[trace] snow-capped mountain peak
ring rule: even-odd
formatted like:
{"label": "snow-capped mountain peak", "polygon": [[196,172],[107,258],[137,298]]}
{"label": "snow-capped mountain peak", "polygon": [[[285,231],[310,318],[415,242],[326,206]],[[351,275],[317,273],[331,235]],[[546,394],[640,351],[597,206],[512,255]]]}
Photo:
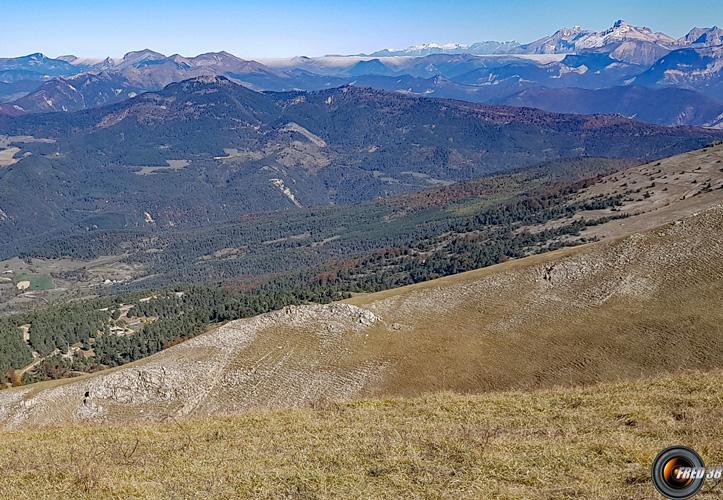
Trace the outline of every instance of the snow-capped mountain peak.
{"label": "snow-capped mountain peak", "polygon": [[591,33],[576,43],[576,48],[579,50],[597,48],[603,47],[609,44],[629,41],[646,42],[671,47],[676,44],[676,40],[666,34],[653,32],[649,27],[639,27],[629,24],[623,20],[619,20],[614,23],[612,27],[604,31]]}
{"label": "snow-capped mountain peak", "polygon": [[513,41],[500,42],[494,41],[487,41],[470,44],[456,43],[441,43],[431,42],[414,45],[401,49],[397,49],[389,48],[378,51],[368,55],[376,57],[393,56],[424,56],[434,54],[460,54],[465,53],[475,55],[482,55],[513,52],[521,45],[517,42]]}
{"label": "snow-capped mountain peak", "polygon": [[436,49],[448,50],[453,49],[465,49],[469,46],[465,44],[455,43],[447,43],[441,44],[432,42],[430,43],[425,43],[412,46],[407,49],[413,50]]}

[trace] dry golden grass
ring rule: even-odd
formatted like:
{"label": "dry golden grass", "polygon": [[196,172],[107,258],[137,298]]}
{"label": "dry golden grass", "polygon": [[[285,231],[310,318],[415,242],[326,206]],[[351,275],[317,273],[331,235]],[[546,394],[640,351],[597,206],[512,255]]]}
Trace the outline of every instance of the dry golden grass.
{"label": "dry golden grass", "polygon": [[[79,497],[153,498],[208,497],[380,498],[385,497],[476,498],[657,498],[648,476],[652,458],[665,446],[682,443],[696,448],[709,465],[723,463],[723,372],[716,371],[573,389],[496,393],[474,396],[439,394],[421,398],[331,403],[312,409],[257,412],[226,418],[175,420],[162,423],[126,426],[84,426],[0,433],[0,498]],[[721,494],[723,485],[707,484],[700,498],[712,498]]]}
{"label": "dry golden grass", "polygon": [[[591,186],[580,191],[575,197],[575,201],[582,201],[592,199],[597,196],[609,196],[628,192],[619,210],[631,216],[625,219],[613,221],[586,229],[583,234],[589,237],[605,238],[621,236],[649,229],[669,221],[685,217],[721,200],[723,185],[723,143],[624,170],[604,177]],[[576,218],[582,215],[592,218],[608,216],[616,213],[605,209],[577,213]],[[547,226],[552,226],[567,222],[563,220],[550,222]]]}

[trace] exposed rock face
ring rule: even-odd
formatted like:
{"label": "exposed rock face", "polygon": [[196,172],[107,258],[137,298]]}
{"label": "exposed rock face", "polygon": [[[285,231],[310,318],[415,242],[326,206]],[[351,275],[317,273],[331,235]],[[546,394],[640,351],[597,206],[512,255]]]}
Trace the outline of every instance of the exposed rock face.
{"label": "exposed rock face", "polygon": [[[362,362],[340,375],[322,365],[325,357],[338,357],[346,336],[362,334],[380,320],[370,311],[348,304],[294,306],[249,319],[236,321],[149,358],[139,366],[125,367],[99,375],[68,381],[60,386],[42,391],[30,399],[23,399],[24,391],[0,391],[0,427],[11,428],[26,422],[51,426],[59,411],[69,421],[121,421],[127,419],[163,419],[192,414],[206,414],[262,406],[293,406],[309,404],[319,400],[340,399],[354,396],[376,378],[383,367],[381,363]],[[305,338],[302,346],[316,353],[308,359],[296,360],[275,340],[269,351],[256,355],[256,348],[265,348],[264,337],[281,328],[297,332]]]}

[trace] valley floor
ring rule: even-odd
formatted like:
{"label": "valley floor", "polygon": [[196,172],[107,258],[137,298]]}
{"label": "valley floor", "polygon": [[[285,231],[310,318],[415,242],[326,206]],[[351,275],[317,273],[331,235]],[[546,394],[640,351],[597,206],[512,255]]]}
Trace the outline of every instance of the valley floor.
{"label": "valley floor", "polygon": [[[582,388],[472,395],[436,394],[414,399],[375,400],[322,404],[310,409],[256,411],[240,416],[197,419],[128,426],[90,425],[0,433],[0,495],[4,498],[68,497],[167,498],[173,497],[350,498],[414,497],[447,498],[658,498],[649,479],[650,464],[660,448],[681,443],[694,447],[709,465],[723,464],[723,371],[697,372]],[[717,498],[723,485],[707,482],[698,498]]]}

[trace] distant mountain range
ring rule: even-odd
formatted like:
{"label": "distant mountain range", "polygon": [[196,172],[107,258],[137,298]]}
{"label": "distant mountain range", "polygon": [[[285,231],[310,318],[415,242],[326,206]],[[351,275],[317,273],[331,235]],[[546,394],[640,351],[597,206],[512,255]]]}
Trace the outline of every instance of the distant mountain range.
{"label": "distant mountain range", "polygon": [[667,53],[678,48],[714,46],[723,44],[723,30],[715,26],[711,28],[694,28],[682,38],[676,39],[663,33],[653,32],[650,28],[634,26],[622,20],[617,20],[610,29],[599,32],[585,30],[579,26],[561,29],[551,35],[526,44],[521,44],[515,41],[500,42],[488,41],[470,44],[450,43],[446,44],[428,43],[408,47],[404,49],[383,49],[367,55],[374,57],[403,56],[421,56],[440,53],[449,54],[494,55],[503,54],[564,54],[579,53],[587,51],[611,54],[613,58],[634,64],[651,64]]}
{"label": "distant mountain range", "polygon": [[[70,55],[52,59],[40,54],[0,59],[0,114],[15,116],[33,113],[77,111],[120,102],[145,91],[156,91],[171,83],[201,76],[223,76],[257,91],[313,91],[348,85],[363,86],[421,96],[461,99],[476,102],[535,106],[548,111],[614,113],[663,125],[699,125],[721,128],[723,93],[723,30],[717,27],[692,29],[679,39],[618,20],[609,29],[598,32],[577,27],[561,29],[551,35],[527,44],[512,42],[483,42],[472,44],[426,44],[399,50],[386,49],[369,55],[353,56],[298,57],[264,63],[241,59],[227,52],[210,53],[187,57],[176,54],[169,56],[150,50],[130,52],[120,59],[89,60]],[[623,94],[630,99],[618,100]]]}
{"label": "distant mountain range", "polygon": [[461,54],[484,55],[515,53],[519,53],[521,46],[518,42],[514,41],[501,42],[493,41],[486,41],[472,44],[449,43],[449,44],[426,43],[408,47],[404,49],[385,49],[374,52],[370,54],[359,54],[375,57],[406,56],[424,56],[434,54]]}

